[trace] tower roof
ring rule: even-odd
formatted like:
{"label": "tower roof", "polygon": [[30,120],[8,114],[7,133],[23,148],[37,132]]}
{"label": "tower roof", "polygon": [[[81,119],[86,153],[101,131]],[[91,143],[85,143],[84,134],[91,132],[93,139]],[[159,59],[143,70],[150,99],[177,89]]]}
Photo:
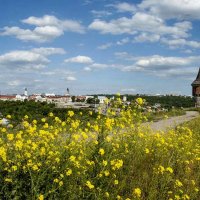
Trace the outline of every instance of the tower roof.
{"label": "tower roof", "polygon": [[192,86],[196,85],[200,85],[200,69],[199,67],[199,71],[197,76],[195,80],[193,81]]}

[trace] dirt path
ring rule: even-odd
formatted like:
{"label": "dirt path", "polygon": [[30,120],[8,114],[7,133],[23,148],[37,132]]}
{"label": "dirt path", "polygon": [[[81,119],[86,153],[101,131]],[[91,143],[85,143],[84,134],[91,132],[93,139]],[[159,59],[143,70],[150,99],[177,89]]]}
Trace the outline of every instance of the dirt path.
{"label": "dirt path", "polygon": [[170,128],[174,128],[178,125],[185,122],[189,121],[197,117],[198,115],[199,117],[199,113],[195,111],[186,111],[186,114],[182,116],[170,117],[171,118],[161,120],[157,122],[153,122],[149,123],[149,122],[143,124],[146,128],[146,126],[150,126],[151,129],[157,131],[165,131]]}

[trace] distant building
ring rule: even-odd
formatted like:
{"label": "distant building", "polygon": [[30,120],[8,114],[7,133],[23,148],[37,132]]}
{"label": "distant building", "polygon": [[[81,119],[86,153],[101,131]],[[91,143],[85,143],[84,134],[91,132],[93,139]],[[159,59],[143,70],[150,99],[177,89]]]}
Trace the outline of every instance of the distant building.
{"label": "distant building", "polygon": [[99,102],[101,104],[106,103],[104,102],[108,99],[107,98],[106,96],[98,96]]}
{"label": "distant building", "polygon": [[49,103],[67,103],[72,101],[70,96],[65,96],[67,95],[62,96],[60,95],[57,95],[53,96],[47,96],[45,97],[48,104]]}
{"label": "distant building", "polygon": [[28,97],[28,92],[27,88],[25,88],[24,95],[24,96]]}
{"label": "distant building", "polygon": [[11,101],[15,100],[16,96],[17,95],[0,95],[0,100],[7,101]]}
{"label": "distant building", "polygon": [[85,102],[86,100],[86,96],[76,96],[75,101],[78,102]]}
{"label": "distant building", "polygon": [[88,96],[84,97],[87,99],[84,100],[88,101],[86,100],[90,98],[94,98],[94,96]]}
{"label": "distant building", "polygon": [[191,85],[192,85],[192,94],[195,99],[195,107],[200,107],[200,67],[199,70],[198,74],[196,78]]}
{"label": "distant building", "polygon": [[24,95],[16,95],[15,100],[18,101],[25,101],[23,100],[28,99],[28,96]]}
{"label": "distant building", "polygon": [[127,96],[123,96],[123,101],[126,102],[127,100]]}

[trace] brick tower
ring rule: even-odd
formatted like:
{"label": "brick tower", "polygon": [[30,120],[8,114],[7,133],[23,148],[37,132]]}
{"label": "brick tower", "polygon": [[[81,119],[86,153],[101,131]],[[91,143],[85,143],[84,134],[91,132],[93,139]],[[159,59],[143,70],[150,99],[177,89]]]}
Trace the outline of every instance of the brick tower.
{"label": "brick tower", "polygon": [[195,107],[200,107],[200,67],[199,70],[198,74],[196,78],[191,85],[192,85],[192,94],[195,100]]}

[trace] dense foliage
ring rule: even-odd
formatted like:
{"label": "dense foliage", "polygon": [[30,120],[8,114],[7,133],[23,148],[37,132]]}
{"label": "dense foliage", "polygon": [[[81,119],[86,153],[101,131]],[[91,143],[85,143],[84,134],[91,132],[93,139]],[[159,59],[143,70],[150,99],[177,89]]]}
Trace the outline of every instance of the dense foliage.
{"label": "dense foliage", "polygon": [[[46,118],[32,120],[28,116],[24,116],[22,125],[19,129],[13,128],[11,124],[7,127],[0,127],[0,199],[67,199],[72,200],[83,199],[140,200],[138,199],[149,200],[190,199],[195,200],[199,200],[200,172],[200,126],[199,119],[191,124],[179,127],[175,130],[170,130],[166,133],[158,132],[154,132],[139,123],[147,118],[141,113],[143,101],[139,98],[136,102],[129,107],[121,107],[120,113],[117,108],[121,103],[120,98],[116,98],[116,107],[107,110],[106,116],[102,118],[100,109],[97,116],[94,116],[95,120],[89,122],[78,118],[79,114],[72,111],[66,112],[66,119],[62,120],[50,112]],[[89,115],[93,116],[95,114],[90,111]],[[52,126],[48,123],[53,121]],[[13,116],[7,116],[9,119]]]}
{"label": "dense foliage", "polygon": [[[140,97],[146,100],[147,104],[150,106],[152,106],[158,103],[160,103],[162,107],[169,109],[173,108],[171,107],[179,108],[184,107],[182,108],[194,107],[194,99],[192,97],[186,96],[177,96],[169,95],[157,96],[139,95],[127,95],[129,94],[125,95],[127,97],[127,101],[132,101]],[[116,95],[103,95],[106,96],[109,98],[110,98]]]}
{"label": "dense foliage", "polygon": [[[43,118],[49,116],[47,115],[51,112],[55,114],[54,115],[58,116],[61,120],[65,120],[67,111],[72,110],[77,114],[81,111],[78,109],[57,108],[56,109],[55,104],[48,104],[45,102],[41,102],[27,101],[23,102],[19,101],[0,101],[0,112],[2,115],[2,117],[6,117],[8,115],[12,115],[12,119],[10,119],[14,126],[19,124],[23,119],[26,114],[29,118],[31,120],[37,119],[39,121]],[[83,120],[88,120],[92,117],[89,114],[89,110],[81,110],[82,114],[78,116]]]}

